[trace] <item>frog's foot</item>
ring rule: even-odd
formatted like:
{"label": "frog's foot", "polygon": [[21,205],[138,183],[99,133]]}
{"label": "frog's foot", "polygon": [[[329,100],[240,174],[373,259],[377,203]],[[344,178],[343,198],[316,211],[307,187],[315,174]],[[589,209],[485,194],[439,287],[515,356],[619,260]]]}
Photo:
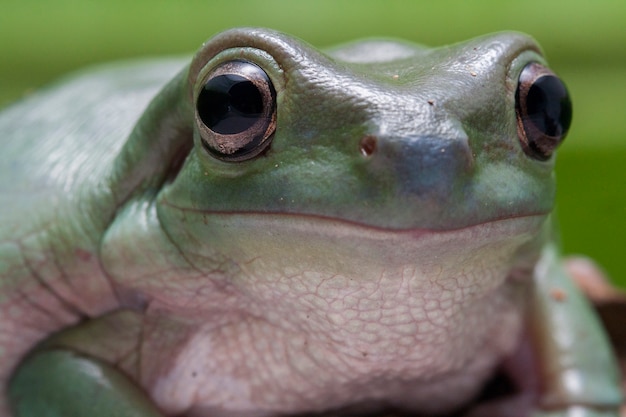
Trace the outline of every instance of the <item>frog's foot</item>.
{"label": "frog's foot", "polygon": [[24,362],[12,380],[9,395],[15,417],[55,417],[78,416],[101,417],[109,416],[128,417],[163,417],[147,395],[121,373],[109,365],[91,358],[84,357],[67,350],[51,350],[34,353]]}

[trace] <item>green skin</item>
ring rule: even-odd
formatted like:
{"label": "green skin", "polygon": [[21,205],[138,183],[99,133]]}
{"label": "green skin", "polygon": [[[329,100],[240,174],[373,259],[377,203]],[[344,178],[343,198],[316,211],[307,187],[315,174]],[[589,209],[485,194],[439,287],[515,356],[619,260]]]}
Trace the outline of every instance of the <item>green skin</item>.
{"label": "green skin", "polygon": [[[514,96],[520,71],[528,62],[546,63],[532,38],[505,32],[434,50],[405,42],[368,40],[344,45],[322,53],[298,39],[263,29],[236,29],[215,36],[202,47],[188,67],[175,59],[110,66],[76,76],[42,92],[33,94],[0,114],[3,149],[0,159],[0,384],[0,416],[266,416],[339,410],[376,412],[392,407],[424,415],[461,412],[469,416],[616,416],[621,399],[615,362],[598,321],[561,266],[550,229],[554,195],[554,156],[544,162],[527,156],[519,142]],[[208,70],[234,59],[253,61],[266,72],[276,89],[277,123],[270,147],[262,155],[240,162],[219,161],[202,146],[194,104]],[[490,401],[475,400],[489,379],[502,368],[523,388],[515,395]],[[364,155],[363,143],[377,145]]]}

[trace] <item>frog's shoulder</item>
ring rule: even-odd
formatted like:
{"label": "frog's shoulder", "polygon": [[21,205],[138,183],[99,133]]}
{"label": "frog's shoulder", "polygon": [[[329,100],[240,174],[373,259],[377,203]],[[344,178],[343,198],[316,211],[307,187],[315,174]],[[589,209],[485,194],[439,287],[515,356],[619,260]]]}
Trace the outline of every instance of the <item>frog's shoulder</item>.
{"label": "frog's shoulder", "polygon": [[[14,231],[14,227],[24,228],[34,217],[44,220],[51,215],[52,207],[64,201],[86,199],[81,190],[98,188],[111,170],[111,166],[149,103],[172,77],[184,67],[186,61],[179,58],[142,60],[100,65],[70,74],[46,88],[29,94],[0,112],[0,135],[3,149],[0,158],[0,170],[3,174],[0,180],[0,211],[6,227]],[[1,226],[0,236],[7,231]]]}

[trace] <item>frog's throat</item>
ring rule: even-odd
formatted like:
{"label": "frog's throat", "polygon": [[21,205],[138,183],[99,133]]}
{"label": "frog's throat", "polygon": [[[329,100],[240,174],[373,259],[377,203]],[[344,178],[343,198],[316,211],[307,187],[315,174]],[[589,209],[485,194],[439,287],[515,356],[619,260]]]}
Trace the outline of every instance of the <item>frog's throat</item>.
{"label": "frog's throat", "polygon": [[[477,379],[489,378],[492,370],[514,351],[520,332],[525,303],[523,295],[528,288],[541,246],[536,240],[542,238],[547,217],[541,215],[510,218],[449,231],[379,229],[334,219],[300,215],[281,215],[257,213],[211,213],[193,212],[203,219],[192,227],[169,227],[168,232],[181,251],[198,271],[214,271],[214,260],[207,261],[206,254],[227,261],[219,263],[222,268],[232,267],[224,277],[216,277],[213,282],[232,283],[236,293],[246,294],[246,306],[238,301],[232,308],[271,323],[276,328],[308,328],[325,342],[324,335],[332,335],[334,356],[347,357],[354,346],[362,346],[371,358],[385,359],[396,352],[392,346],[406,343],[403,335],[407,333],[421,340],[421,346],[402,357],[402,369],[408,379],[415,377],[406,370],[415,365],[418,375],[436,373],[454,358],[459,362],[474,364],[473,359],[461,360],[472,349],[467,345],[474,336],[493,349],[482,358],[487,365],[477,365]],[[350,315],[378,311],[387,319],[402,321],[404,307],[410,312],[411,321],[391,328],[375,327],[375,339],[370,341],[368,332],[356,332],[352,330],[370,322],[356,320]],[[441,328],[450,343],[440,344],[419,326],[429,314],[425,300],[435,300],[442,314],[449,317]],[[486,319],[485,328],[499,330],[476,336],[480,330],[465,320],[475,315]],[[409,409],[423,405],[424,399],[414,399],[405,404],[399,399],[394,400],[396,406]],[[356,370],[370,365],[374,374],[377,365],[359,357],[354,364]],[[348,308],[331,300],[359,300]],[[421,352],[437,352],[421,362]],[[376,386],[383,396],[388,394],[385,386]],[[203,299],[202,305],[211,306],[215,304]],[[506,376],[515,379],[515,372],[507,372]],[[273,333],[273,340],[281,340],[279,335]],[[332,408],[342,406],[338,403],[326,406]],[[220,308],[229,309],[221,300]],[[207,286],[204,278],[200,286]],[[315,336],[309,342],[315,345]]]}

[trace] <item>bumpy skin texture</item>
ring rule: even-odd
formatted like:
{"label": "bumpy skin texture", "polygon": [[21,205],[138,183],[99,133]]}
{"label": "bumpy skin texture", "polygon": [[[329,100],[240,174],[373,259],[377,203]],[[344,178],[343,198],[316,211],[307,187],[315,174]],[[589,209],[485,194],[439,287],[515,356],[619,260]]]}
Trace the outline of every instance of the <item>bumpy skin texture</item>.
{"label": "bumpy skin texture", "polygon": [[[269,30],[241,29],[222,33],[204,44],[189,66],[171,60],[98,69],[31,96],[1,114],[0,131],[5,150],[0,160],[1,233],[0,237],[0,415],[109,415],[264,416],[287,414],[399,410],[428,415],[457,412],[485,416],[614,416],[620,401],[614,360],[596,319],[559,264],[551,239],[550,214],[554,197],[553,157],[543,162],[529,157],[520,146],[515,110],[515,92],[520,71],[529,62],[545,63],[534,41],[523,35],[511,33],[494,35],[435,50],[397,41],[361,41],[321,53],[299,40]],[[257,157],[241,162],[219,161],[203,147],[194,115],[194,102],[210,70],[233,59],[252,61],[266,72],[276,91],[277,120],[270,147]],[[480,394],[494,374],[505,369],[519,390],[488,402]]]}

